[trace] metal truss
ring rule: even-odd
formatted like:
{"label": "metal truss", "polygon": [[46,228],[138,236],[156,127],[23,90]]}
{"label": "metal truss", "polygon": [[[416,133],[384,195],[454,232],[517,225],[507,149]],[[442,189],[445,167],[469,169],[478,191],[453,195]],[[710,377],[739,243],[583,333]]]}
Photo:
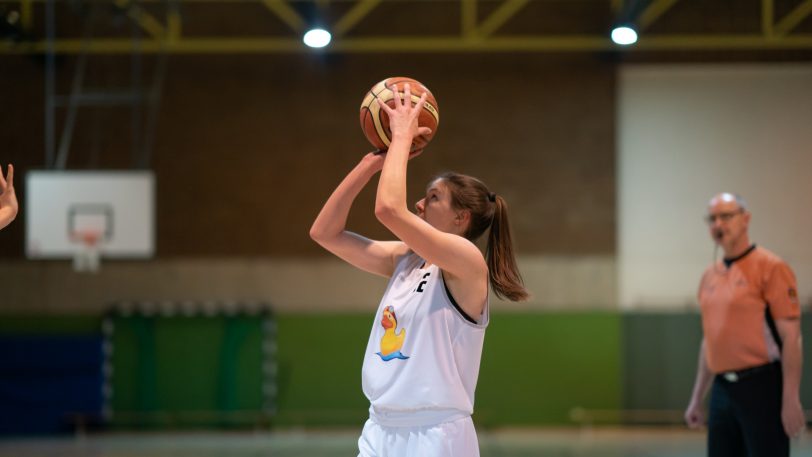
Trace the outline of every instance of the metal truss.
{"label": "metal truss", "polygon": [[[153,142],[166,67],[166,52],[161,47],[155,55],[156,59],[150,82],[142,79],[143,64],[140,43],[143,39],[142,29],[146,30],[159,25],[138,15],[136,10],[126,10],[135,22],[128,27],[130,31],[128,53],[130,57],[130,77],[127,85],[118,87],[87,88],[85,78],[90,57],[94,54],[92,48],[97,39],[95,35],[102,5],[98,3],[92,3],[82,21],[82,35],[79,48],[74,52],[77,57],[68,94],[58,94],[56,88],[57,73],[56,56],[59,43],[56,39],[56,23],[55,0],[46,0],[44,7],[44,16],[46,40],[44,44],[45,70],[45,167],[52,169],[66,169],[78,116],[79,108],[91,108],[127,107],[130,112],[130,126],[132,137],[130,141],[132,167],[138,169],[148,168],[151,159]],[[60,135],[57,142],[56,129],[58,117],[63,120]],[[167,1],[165,5],[170,12],[177,3]],[[93,134],[97,138],[101,135],[96,129]],[[114,0],[118,7],[123,0]]]}
{"label": "metal truss", "polygon": [[[284,26],[282,33],[258,36],[240,36],[221,34],[214,36],[183,34],[184,22],[195,18],[172,7],[162,16],[154,14],[155,6],[169,0],[105,0],[125,10],[128,17],[142,29],[145,35],[137,44],[139,52],[181,54],[279,53],[313,52],[303,44],[300,38],[309,21],[301,12],[303,4],[314,4],[321,9],[339,4],[341,13],[326,25],[333,35],[333,43],[319,52],[352,53],[385,52],[419,52],[423,53],[541,51],[566,52],[608,51],[619,49],[607,38],[611,23],[607,23],[605,33],[575,31],[565,34],[511,34],[510,23],[524,13],[531,4],[556,3],[546,0],[378,0],[173,0],[182,4],[218,4],[234,10],[250,4],[260,5],[276,23]],[[652,29],[680,0],[603,0],[606,7],[618,17],[633,4],[637,13],[628,19],[637,25],[641,38],[637,44],[623,49],[631,51],[812,49],[812,34],[796,30],[812,12],[812,0],[795,0],[789,12],[776,17],[774,0],[741,0],[741,4],[750,3],[760,7],[760,30],[731,33],[659,33]],[[456,5],[456,15],[448,18],[449,34],[390,35],[385,32],[376,35],[354,33],[371,14],[394,3],[406,5],[413,11],[429,11],[439,3]],[[131,53],[134,48],[134,42],[126,37],[99,37],[89,42],[76,37],[60,37],[50,44],[52,52],[65,54],[92,53]],[[47,40],[0,44],[0,52],[8,54],[42,53],[50,49]],[[0,4],[19,4],[21,27],[29,29],[38,21],[34,6],[44,0],[0,0]]]}

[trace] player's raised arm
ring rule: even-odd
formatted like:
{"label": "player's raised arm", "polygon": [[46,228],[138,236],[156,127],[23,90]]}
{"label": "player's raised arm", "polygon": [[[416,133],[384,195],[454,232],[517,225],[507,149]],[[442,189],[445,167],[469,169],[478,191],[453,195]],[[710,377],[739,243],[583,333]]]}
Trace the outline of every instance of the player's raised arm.
{"label": "player's raised arm", "polygon": [[381,170],[384,160],[383,154],[368,153],[348,174],[330,196],[319,213],[310,230],[310,237],[327,250],[356,267],[368,272],[387,277],[392,274],[397,257],[405,253],[407,249],[400,241],[375,241],[346,230],[346,223],[353,201],[373,176]]}

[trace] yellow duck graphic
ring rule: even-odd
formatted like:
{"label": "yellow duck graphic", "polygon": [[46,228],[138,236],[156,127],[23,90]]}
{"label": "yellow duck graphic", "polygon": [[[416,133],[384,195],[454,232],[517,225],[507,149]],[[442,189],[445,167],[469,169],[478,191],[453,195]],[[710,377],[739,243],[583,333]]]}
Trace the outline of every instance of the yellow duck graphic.
{"label": "yellow duck graphic", "polygon": [[388,306],[384,308],[381,324],[385,329],[384,335],[381,339],[380,346],[381,350],[378,354],[385,362],[396,358],[401,359],[408,359],[409,357],[404,355],[400,352],[406,336],[406,330],[402,328],[396,334],[397,324],[397,320],[393,306]]}

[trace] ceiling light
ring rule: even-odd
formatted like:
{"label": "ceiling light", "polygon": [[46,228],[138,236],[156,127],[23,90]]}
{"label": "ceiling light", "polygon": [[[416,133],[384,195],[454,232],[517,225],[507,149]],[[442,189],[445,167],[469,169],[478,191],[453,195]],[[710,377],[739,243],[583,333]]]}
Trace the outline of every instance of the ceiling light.
{"label": "ceiling light", "polygon": [[306,45],[313,48],[321,48],[325,46],[330,43],[331,39],[331,35],[328,31],[319,28],[315,28],[310,30],[304,35],[303,40]]}
{"label": "ceiling light", "polygon": [[613,29],[611,33],[611,38],[613,42],[619,45],[628,45],[632,44],[636,42],[638,38],[637,33],[632,27],[628,25],[618,26]]}

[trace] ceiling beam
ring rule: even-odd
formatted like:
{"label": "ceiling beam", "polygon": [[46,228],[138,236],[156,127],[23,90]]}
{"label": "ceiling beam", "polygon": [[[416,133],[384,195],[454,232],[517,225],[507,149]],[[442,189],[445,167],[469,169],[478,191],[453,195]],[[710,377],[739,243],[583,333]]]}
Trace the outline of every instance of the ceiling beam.
{"label": "ceiling beam", "polygon": [[134,4],[131,0],[114,0],[113,3],[120,8],[137,24],[150,35],[154,38],[160,38],[164,36],[165,32],[164,25],[139,6]]}
{"label": "ceiling beam", "polygon": [[170,42],[174,42],[178,41],[181,37],[182,29],[182,20],[180,12],[176,8],[172,8],[167,14],[167,37]]}
{"label": "ceiling beam", "polygon": [[476,35],[477,7],[477,0],[460,0],[461,26],[461,32],[464,37],[471,38]]}
{"label": "ceiling beam", "polygon": [[[362,53],[367,52],[451,52],[546,51],[577,52],[600,51],[633,52],[641,50],[666,51],[671,50],[812,49],[812,34],[792,31],[812,13],[812,0],[797,0],[797,6],[776,24],[774,18],[774,0],[761,0],[762,33],[720,34],[666,34],[648,35],[634,46],[622,49],[610,43],[607,37],[600,34],[548,35],[541,34],[517,35],[497,34],[515,16],[532,0],[503,0],[480,22],[478,9],[491,0],[456,0],[460,5],[459,30],[451,24],[446,35],[430,36],[355,36],[350,32],[385,0],[352,0],[351,4],[333,26],[334,39],[332,44],[320,52]],[[164,50],[176,54],[225,54],[233,52],[277,53],[312,52],[301,43],[298,35],[307,24],[303,16],[293,7],[296,0],[169,0],[170,7],[166,15],[165,24],[148,14],[138,3],[166,2],[168,0],[111,0],[149,33],[137,46],[129,39],[96,37],[88,43],[77,37],[64,37],[55,41],[56,51],[65,54],[79,54],[86,46],[94,53],[124,53],[146,47],[145,52]],[[177,4],[197,2],[248,4],[263,5],[297,34],[239,37],[220,36],[184,37],[181,33],[181,19]],[[637,19],[641,29],[649,26],[669,11],[679,0],[651,0]],[[48,44],[43,40],[35,42],[0,42],[0,54],[42,53]],[[0,0],[0,4],[13,3],[20,5],[22,19],[33,21],[32,6],[44,0]],[[630,1],[610,0],[612,9],[630,5]],[[332,4],[340,0],[306,0],[317,1],[320,5]]]}
{"label": "ceiling beam", "polygon": [[638,17],[637,24],[639,31],[645,30],[671,8],[678,0],[653,0]]}
{"label": "ceiling beam", "polygon": [[[457,36],[394,37],[390,36],[382,37],[346,38],[337,40],[319,52],[355,53],[382,52],[418,52],[422,53],[524,51],[535,52],[573,52],[614,51],[623,52],[683,50],[731,50],[812,49],[812,34],[801,35],[795,34],[784,37],[766,37],[760,34],[740,35],[658,35],[650,36],[631,47],[620,49],[605,36],[597,35],[527,36],[494,37],[480,40],[470,40]],[[136,47],[131,39],[98,38],[89,42],[81,39],[59,39],[54,42],[55,52],[62,54],[77,54],[84,51],[99,54],[122,54],[137,50],[148,53],[165,52],[176,54],[281,53],[303,53],[312,52],[297,38],[194,38],[184,37],[174,42],[160,39],[144,39]],[[39,54],[45,52],[48,44],[44,41],[29,43],[0,45],[0,54]]]}
{"label": "ceiling beam", "polygon": [[774,13],[774,7],[773,0],[762,0],[761,5],[762,9],[761,13],[762,27],[762,32],[765,36],[769,37],[773,35]]}
{"label": "ceiling beam", "polygon": [[373,10],[377,5],[381,3],[381,0],[358,0],[352,8],[344,14],[344,16],[339,19],[332,28],[333,33],[337,36],[343,36]]}
{"label": "ceiling beam", "polygon": [[518,12],[529,0],[506,0],[487,18],[482,23],[477,30],[477,34],[481,37],[486,37],[492,34]]}
{"label": "ceiling beam", "polygon": [[261,0],[265,6],[285,23],[295,32],[302,32],[305,26],[305,22],[299,14],[284,0]]}
{"label": "ceiling beam", "polygon": [[24,30],[31,30],[33,23],[32,0],[21,0],[20,5],[20,14],[21,24]]}
{"label": "ceiling beam", "polygon": [[773,31],[775,36],[783,36],[788,34],[812,12],[812,0],[806,0],[797,6],[794,10],[789,13],[779,22],[774,27]]}

